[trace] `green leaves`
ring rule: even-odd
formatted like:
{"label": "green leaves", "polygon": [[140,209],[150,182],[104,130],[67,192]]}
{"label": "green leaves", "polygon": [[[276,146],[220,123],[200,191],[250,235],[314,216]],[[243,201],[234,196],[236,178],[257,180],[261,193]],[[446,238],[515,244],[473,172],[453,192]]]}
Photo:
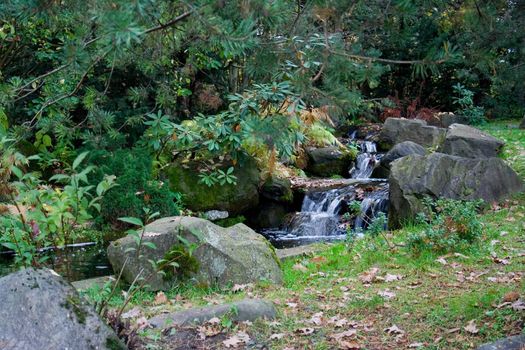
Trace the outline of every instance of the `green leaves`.
{"label": "green leaves", "polygon": [[139,219],[134,217],[122,217],[117,220],[136,226],[143,227],[144,225],[142,221],[142,220]]}

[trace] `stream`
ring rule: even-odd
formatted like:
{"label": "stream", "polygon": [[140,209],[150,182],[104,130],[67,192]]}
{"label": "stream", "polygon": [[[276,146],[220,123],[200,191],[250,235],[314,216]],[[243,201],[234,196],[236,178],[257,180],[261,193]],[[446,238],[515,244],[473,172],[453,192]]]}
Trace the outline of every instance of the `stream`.
{"label": "stream", "polygon": [[[376,163],[381,159],[382,155],[378,153],[375,142],[364,140],[356,140],[354,132],[346,142],[356,143],[359,150],[354,166],[348,170],[348,179],[311,179],[312,187],[308,186],[299,211],[290,213],[285,223],[280,227],[258,230],[263,235],[277,248],[285,248],[317,242],[344,240],[350,231],[362,236],[372,220],[380,213],[387,213],[388,203],[388,184],[386,179],[374,179],[370,178]],[[70,281],[74,281],[113,274],[113,272],[107,258],[105,246],[98,244],[84,244],[79,247],[72,247],[55,251],[43,252],[50,266]],[[0,277],[14,271],[12,254],[0,250]],[[360,206],[359,214],[345,220],[344,215],[350,211],[349,206],[351,204]],[[72,264],[70,270],[66,271],[64,261],[66,254],[66,249]]]}
{"label": "stream", "polygon": [[[370,178],[376,164],[383,155],[377,152],[377,148],[375,142],[364,140],[355,140],[355,132],[350,137],[350,142],[357,142],[359,153],[356,158],[355,165],[349,171],[350,178],[358,180],[346,185],[342,184],[338,181],[334,181],[336,188],[330,187],[330,180],[326,180],[323,187],[310,189],[305,195],[300,211],[293,214],[283,227],[263,230],[260,232],[277,248],[285,248],[317,242],[342,240],[346,238],[349,230],[361,236],[374,218],[380,213],[387,214],[388,204],[388,184],[386,179],[374,179]],[[360,202],[360,214],[349,221],[343,220],[343,215],[349,211],[349,205],[355,201]]]}

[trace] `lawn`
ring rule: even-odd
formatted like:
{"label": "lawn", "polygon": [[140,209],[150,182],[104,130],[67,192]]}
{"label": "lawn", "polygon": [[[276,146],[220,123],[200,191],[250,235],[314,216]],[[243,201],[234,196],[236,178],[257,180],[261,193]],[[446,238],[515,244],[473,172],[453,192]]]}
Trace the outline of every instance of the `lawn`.
{"label": "lawn", "polygon": [[[388,245],[382,237],[362,239],[351,245],[344,243],[325,245],[318,253],[285,261],[283,265],[285,280],[284,286],[277,287],[262,283],[256,285],[238,286],[229,290],[215,290],[184,286],[166,293],[166,298],[143,292],[133,298],[126,310],[139,310],[141,315],[147,317],[165,310],[177,310],[199,305],[209,305],[247,298],[263,298],[273,301],[278,311],[278,320],[236,324],[224,319],[218,324],[209,324],[194,330],[202,338],[194,344],[198,348],[225,348],[229,343],[238,344],[236,348],[266,349],[472,349],[483,343],[522,332],[525,319],[525,195],[517,194],[514,198],[492,205],[479,215],[484,228],[480,243],[459,251],[442,255],[428,250],[416,255],[404,246],[408,235],[421,229],[415,226],[387,233]],[[521,176],[525,178],[525,133],[517,128],[515,123],[500,122],[485,125],[483,129],[508,142],[502,156]],[[139,332],[142,349],[182,349],[169,341],[174,332],[165,335],[146,327]],[[119,296],[111,302],[116,306],[123,299]]]}

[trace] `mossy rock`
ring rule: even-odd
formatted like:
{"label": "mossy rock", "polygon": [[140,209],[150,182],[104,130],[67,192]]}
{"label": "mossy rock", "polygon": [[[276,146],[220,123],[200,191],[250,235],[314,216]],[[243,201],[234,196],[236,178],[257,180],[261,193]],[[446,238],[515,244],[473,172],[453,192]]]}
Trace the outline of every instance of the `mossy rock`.
{"label": "mossy rock", "polygon": [[308,161],[308,165],[306,169],[307,172],[315,176],[324,177],[338,176],[349,177],[349,170],[354,159],[354,154],[350,151],[346,151],[334,146],[335,147],[313,148],[307,149]]}
{"label": "mossy rock", "polygon": [[123,269],[122,276],[124,280],[130,283],[140,274],[148,277],[148,290],[167,290],[180,283],[180,279],[167,279],[160,274],[156,274],[149,261],[156,261],[166,258],[180,242],[180,237],[198,246],[192,254],[198,264],[189,263],[197,269],[194,273],[190,271],[187,283],[222,287],[226,287],[232,284],[240,284],[253,283],[263,280],[278,284],[282,283],[282,273],[280,269],[280,262],[270,244],[263,236],[258,234],[244,224],[237,224],[231,227],[224,228],[204,219],[192,217],[171,217],[158,220],[146,226],[143,241],[155,244],[155,249],[144,246],[141,250],[141,257],[137,258],[135,252],[126,250],[136,246],[132,236],[128,236],[112,243],[108,248],[108,257],[115,271]]}
{"label": "mossy rock", "polygon": [[172,191],[183,194],[183,201],[185,206],[190,209],[196,211],[221,210],[228,211],[230,215],[234,215],[242,213],[257,206],[259,202],[258,188],[260,179],[260,174],[255,161],[251,158],[245,158],[243,161],[238,163],[233,173],[237,179],[236,185],[228,184],[222,185],[216,184],[210,187],[200,182],[198,163],[189,163],[177,162],[171,165],[168,170],[169,185]]}

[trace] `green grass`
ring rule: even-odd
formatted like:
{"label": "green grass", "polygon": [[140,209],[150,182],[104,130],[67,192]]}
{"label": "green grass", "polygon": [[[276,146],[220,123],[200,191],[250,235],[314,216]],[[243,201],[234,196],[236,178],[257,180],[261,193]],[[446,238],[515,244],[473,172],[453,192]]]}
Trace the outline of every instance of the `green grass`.
{"label": "green grass", "polygon": [[[359,240],[351,247],[344,243],[329,245],[314,255],[288,260],[283,263],[284,285],[278,288],[263,282],[238,293],[233,293],[229,290],[205,289],[187,285],[165,293],[174,302],[164,306],[164,310],[179,310],[192,306],[227,302],[248,297],[259,297],[271,300],[277,305],[279,326],[271,326],[267,321],[256,321],[252,326],[236,325],[224,329],[224,333],[233,334],[240,329],[247,331],[255,342],[271,349],[283,349],[288,346],[297,349],[335,349],[339,345],[329,335],[350,329],[350,325],[339,329],[326,321],[335,316],[356,322],[357,335],[350,340],[357,342],[363,349],[402,349],[413,343],[424,343],[423,349],[470,349],[483,343],[521,332],[525,319],[525,312],[498,306],[509,292],[516,292],[525,299],[525,256],[521,256],[525,251],[525,193],[500,203],[500,208],[489,208],[479,216],[484,228],[480,243],[459,251],[462,255],[446,255],[447,266],[435,260],[444,254],[426,250],[415,256],[404,245],[409,234],[420,231],[419,226],[410,226],[388,234],[389,246],[381,237]],[[501,156],[525,178],[525,133],[504,122],[485,125],[483,129],[506,141],[508,145]],[[364,285],[358,277],[373,267],[380,268],[380,277],[388,273],[402,276],[401,280],[390,282],[380,282]],[[133,299],[129,307],[139,306],[147,316],[159,312],[153,307],[154,293],[140,292]],[[510,272],[522,277],[506,283],[490,282],[489,277],[509,276]],[[383,331],[394,324],[406,332],[399,339]],[[307,321],[317,312],[323,312],[323,322],[318,326]],[[473,319],[479,330],[478,334],[471,334],[463,329]],[[300,335],[298,329],[309,326],[316,330],[312,335]],[[395,293],[395,297],[387,300],[377,294],[386,290]],[[268,340],[273,333],[286,333],[284,339]],[[495,262],[492,255],[510,260],[507,265]],[[111,303],[117,306],[124,299],[120,296]],[[307,268],[306,272],[293,267],[299,264]]]}

